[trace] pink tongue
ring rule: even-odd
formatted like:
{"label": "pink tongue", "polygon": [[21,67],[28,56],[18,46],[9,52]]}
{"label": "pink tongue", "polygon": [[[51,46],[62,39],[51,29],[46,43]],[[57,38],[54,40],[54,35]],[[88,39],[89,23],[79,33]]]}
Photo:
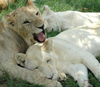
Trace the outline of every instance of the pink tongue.
{"label": "pink tongue", "polygon": [[45,40],[45,34],[44,36],[43,32],[39,32],[41,33],[36,34],[36,38],[37,37],[40,42],[41,40],[41,42]]}

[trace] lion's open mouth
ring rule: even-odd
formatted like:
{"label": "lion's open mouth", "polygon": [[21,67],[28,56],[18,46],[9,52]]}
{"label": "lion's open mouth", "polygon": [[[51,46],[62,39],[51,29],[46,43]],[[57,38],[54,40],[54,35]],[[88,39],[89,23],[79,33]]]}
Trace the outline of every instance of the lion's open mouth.
{"label": "lion's open mouth", "polygon": [[37,34],[33,34],[34,36],[34,40],[35,40],[41,43],[45,41],[46,36],[45,35],[45,31],[43,29],[43,31]]}

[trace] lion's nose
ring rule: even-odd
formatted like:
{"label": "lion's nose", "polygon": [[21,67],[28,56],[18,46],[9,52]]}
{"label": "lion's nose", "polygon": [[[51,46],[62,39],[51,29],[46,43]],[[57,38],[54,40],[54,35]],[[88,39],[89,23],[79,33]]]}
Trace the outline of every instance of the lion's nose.
{"label": "lion's nose", "polygon": [[46,77],[48,79],[52,79],[54,75],[55,74],[50,75],[51,77],[50,78]]}
{"label": "lion's nose", "polygon": [[37,27],[37,28],[44,29],[44,23],[41,27]]}

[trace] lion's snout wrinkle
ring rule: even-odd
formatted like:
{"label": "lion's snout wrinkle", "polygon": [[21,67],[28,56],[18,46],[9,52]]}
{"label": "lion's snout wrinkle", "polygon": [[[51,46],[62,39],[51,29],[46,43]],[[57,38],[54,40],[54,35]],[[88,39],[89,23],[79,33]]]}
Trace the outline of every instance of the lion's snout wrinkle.
{"label": "lion's snout wrinkle", "polygon": [[44,23],[42,26],[38,27],[37,28],[45,30],[44,29]]}

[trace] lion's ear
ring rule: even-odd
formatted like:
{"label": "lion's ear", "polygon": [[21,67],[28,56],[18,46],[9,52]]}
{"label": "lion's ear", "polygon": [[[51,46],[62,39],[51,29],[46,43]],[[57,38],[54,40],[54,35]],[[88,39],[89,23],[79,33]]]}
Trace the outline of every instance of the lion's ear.
{"label": "lion's ear", "polygon": [[43,5],[43,14],[41,15],[46,16],[53,14],[54,13],[50,8],[48,5]]}
{"label": "lion's ear", "polygon": [[9,15],[11,14],[4,16],[3,15],[2,21],[4,22],[5,26],[14,27],[15,26],[13,18],[14,18],[13,15]]}
{"label": "lion's ear", "polygon": [[25,64],[26,54],[21,53],[17,53],[15,56],[15,60],[17,63],[18,64],[22,66],[23,67],[25,67]]}
{"label": "lion's ear", "polygon": [[36,7],[33,2],[33,0],[26,0],[26,4],[25,5],[26,7],[31,6],[32,6]]}
{"label": "lion's ear", "polygon": [[43,5],[43,11],[47,10],[51,10],[50,9],[48,5]]}
{"label": "lion's ear", "polygon": [[50,38],[44,42],[42,48],[44,50],[49,52],[52,51],[52,44],[53,42],[51,38]]}

